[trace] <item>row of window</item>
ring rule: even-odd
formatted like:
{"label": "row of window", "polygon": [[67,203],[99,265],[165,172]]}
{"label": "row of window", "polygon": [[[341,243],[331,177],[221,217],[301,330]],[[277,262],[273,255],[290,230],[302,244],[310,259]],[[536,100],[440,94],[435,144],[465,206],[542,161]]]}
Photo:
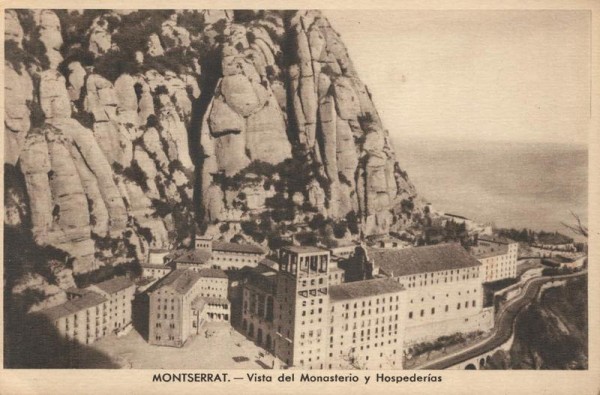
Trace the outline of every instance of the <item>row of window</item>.
{"label": "row of window", "polygon": [[[301,287],[305,287],[309,285],[308,280],[302,280],[301,283]],[[321,277],[319,278],[318,279],[318,284],[320,285],[324,284],[324,279],[325,278]],[[316,284],[316,279],[311,279],[310,282],[310,286],[315,286]]]}
{"label": "row of window", "polygon": [[[168,340],[173,341],[175,340],[175,336],[171,335],[169,335],[168,338]],[[160,341],[162,337],[160,336],[162,335],[156,335],[155,338],[155,340]]]}
{"label": "row of window", "polygon": [[[168,327],[172,329],[175,328],[175,323],[170,323]],[[162,328],[162,323],[158,322],[157,324],[156,322],[156,328]]]}
{"label": "row of window", "polygon": [[[387,299],[390,303],[394,301],[398,302],[399,301],[399,297],[397,294],[394,299],[394,296],[389,296],[389,299],[385,297],[375,299],[375,304],[381,304],[379,303],[385,304]],[[363,300],[361,304],[362,307],[372,306],[372,300],[368,300],[368,304],[367,301]],[[351,303],[346,303],[342,304],[342,309],[350,310]],[[353,308],[355,309],[359,306],[358,302],[354,302],[353,304]],[[335,306],[332,306],[331,311],[334,312],[334,310]]]}
{"label": "row of window", "polygon": [[[381,312],[378,306],[375,310],[375,314],[382,314],[386,313],[386,309],[385,306],[381,306]],[[363,309],[360,316],[363,317],[366,315],[369,316],[372,314],[372,309],[363,310],[365,309]],[[399,309],[399,305],[395,304],[397,305],[388,306],[390,307],[388,311],[398,311]],[[349,314],[348,312],[340,314],[342,318],[349,319]],[[358,318],[358,312],[354,310],[352,317],[353,318]]]}
{"label": "row of window", "polygon": [[[90,310],[86,310],[86,321],[89,322],[90,320]],[[76,323],[81,316],[78,316],[78,314],[74,314],[73,317],[73,321]],[[106,317],[107,315],[108,314],[112,315],[112,307],[107,314],[106,310],[103,313],[103,317]],[[66,324],[68,325],[70,321],[68,315],[65,319]],[[100,318],[100,314],[98,310],[96,312],[96,319]],[[125,304],[122,306],[124,307],[123,311],[124,315],[126,313]],[[119,311],[115,308],[115,313],[116,315]]]}
{"label": "row of window", "polygon": [[[420,317],[424,317],[425,313],[425,309],[421,309],[420,312]],[[434,315],[436,312],[435,307],[431,307],[431,315]],[[476,307],[476,301],[472,299],[471,303],[471,307]],[[411,319],[413,318],[413,313],[411,310],[408,314],[408,318]],[[464,308],[468,308],[469,306],[469,301],[465,301],[464,304]],[[461,305],[460,301],[457,305],[456,310],[460,310],[461,309]],[[449,312],[449,305],[446,305],[444,311],[445,312]]]}
{"label": "row of window", "polygon": [[[369,320],[364,320],[360,321],[360,328],[370,327],[372,324],[372,319],[367,319]],[[381,320],[381,324],[385,324],[386,320],[384,315],[383,317],[379,317],[374,319],[374,325],[379,325],[380,323],[380,318]],[[398,319],[398,315],[392,316],[390,314],[389,318],[389,322],[397,321]],[[353,322],[352,329],[355,330],[358,328],[358,322]],[[349,325],[347,322],[342,328],[345,332],[349,329]],[[330,326],[330,334],[334,334],[334,326]],[[333,322],[333,320],[330,321]]]}
{"label": "row of window", "polygon": [[[473,290],[473,293],[477,293],[477,289],[475,287]],[[420,302],[424,302],[425,298],[423,297],[422,296]],[[435,300],[436,298],[436,296],[434,294],[432,297],[432,300]],[[458,296],[460,296],[462,295],[462,291],[459,291],[458,294]],[[470,294],[470,290],[466,290],[466,294]],[[411,299],[410,302],[412,304],[414,303],[414,299]],[[446,293],[446,298],[448,298],[449,297],[449,293]]]}

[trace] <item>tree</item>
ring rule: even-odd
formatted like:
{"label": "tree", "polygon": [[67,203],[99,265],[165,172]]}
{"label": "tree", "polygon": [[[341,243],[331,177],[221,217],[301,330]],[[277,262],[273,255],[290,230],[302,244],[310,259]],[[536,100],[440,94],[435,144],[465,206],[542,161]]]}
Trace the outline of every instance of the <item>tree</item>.
{"label": "tree", "polygon": [[584,225],[583,224],[579,215],[576,214],[572,211],[570,211],[571,215],[573,216],[576,221],[575,225],[571,224],[567,224],[563,222],[561,222],[561,224],[576,234],[583,236],[587,238],[588,236],[588,227]]}

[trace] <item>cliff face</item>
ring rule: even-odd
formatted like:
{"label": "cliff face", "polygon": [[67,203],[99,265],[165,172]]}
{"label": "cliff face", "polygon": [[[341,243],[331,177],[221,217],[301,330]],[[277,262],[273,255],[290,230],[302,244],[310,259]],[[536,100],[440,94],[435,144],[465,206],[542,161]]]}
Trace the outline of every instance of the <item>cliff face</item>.
{"label": "cliff face", "polygon": [[252,229],[245,225],[266,214],[290,224],[311,220],[318,212],[335,223],[358,217],[364,234],[377,234],[404,228],[411,214],[399,209],[402,201],[415,200],[416,193],[406,174],[399,169],[388,135],[381,122],[366,86],[361,81],[339,36],[320,12],[180,11],[139,11],[126,13],[92,10],[83,12],[7,10],[6,15],[5,98],[5,158],[5,202],[5,226],[30,230],[36,243],[62,249],[72,257],[74,274],[92,271],[101,265],[144,259],[149,249],[187,246],[197,222],[209,232],[252,237]]}

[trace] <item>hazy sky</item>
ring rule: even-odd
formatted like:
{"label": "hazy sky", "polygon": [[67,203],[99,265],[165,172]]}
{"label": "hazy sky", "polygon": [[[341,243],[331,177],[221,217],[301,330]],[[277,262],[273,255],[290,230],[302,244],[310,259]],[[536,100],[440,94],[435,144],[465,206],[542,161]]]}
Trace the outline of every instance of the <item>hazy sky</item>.
{"label": "hazy sky", "polygon": [[446,137],[462,140],[514,140],[586,143],[590,117],[590,14],[586,11],[413,11],[327,10],[323,11],[345,43],[361,78],[369,87],[378,110],[386,126],[394,136],[412,138],[431,138]]}

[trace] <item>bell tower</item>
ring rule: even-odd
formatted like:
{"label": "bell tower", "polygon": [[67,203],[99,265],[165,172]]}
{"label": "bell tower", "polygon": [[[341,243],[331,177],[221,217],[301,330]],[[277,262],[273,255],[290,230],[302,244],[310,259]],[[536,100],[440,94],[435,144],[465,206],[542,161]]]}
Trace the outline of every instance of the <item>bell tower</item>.
{"label": "bell tower", "polygon": [[327,335],[326,331],[329,321],[328,275],[330,260],[330,251],[314,247],[289,246],[281,249],[279,255],[279,266],[275,307],[276,327],[276,345],[275,354],[289,366],[311,369],[321,369],[325,366],[327,351]]}

